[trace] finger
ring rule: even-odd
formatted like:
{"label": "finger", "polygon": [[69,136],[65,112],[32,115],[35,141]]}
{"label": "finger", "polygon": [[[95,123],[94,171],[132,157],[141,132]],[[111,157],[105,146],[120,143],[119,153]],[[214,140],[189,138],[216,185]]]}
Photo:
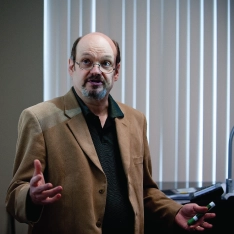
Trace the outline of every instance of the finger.
{"label": "finger", "polygon": [[38,183],[41,179],[42,181],[42,176],[40,175],[36,175],[32,177],[30,181],[30,186],[36,187],[37,185],[38,187]]}
{"label": "finger", "polygon": [[61,197],[61,196],[60,192],[62,191],[62,187],[61,186],[57,186],[59,187],[56,187],[52,189],[45,191],[44,191],[41,193],[37,193],[33,195],[33,199],[34,203],[39,204],[43,204],[41,205],[52,203],[60,199]]}
{"label": "finger", "polygon": [[209,229],[213,227],[213,225],[205,221],[204,221],[203,217],[202,219],[198,221],[195,225],[191,225],[190,227],[190,231],[202,231],[206,229]]}
{"label": "finger", "polygon": [[61,186],[57,186],[57,187],[51,189],[45,190],[36,196],[40,197],[41,200],[43,200],[47,198],[51,198],[55,196],[61,192],[62,191],[62,187]]}
{"label": "finger", "polygon": [[203,226],[199,225],[191,225],[188,230],[189,232],[193,232],[196,231],[194,232],[199,231],[204,231],[205,229]]}
{"label": "finger", "polygon": [[213,225],[209,223],[204,221],[203,223],[198,226],[200,226],[204,228],[208,228],[206,229],[211,228],[212,228]]}
{"label": "finger", "polygon": [[[40,194],[45,191],[50,189],[54,187],[53,186],[51,183],[42,184],[38,185],[38,181],[36,179],[34,184],[32,181],[32,186],[30,183],[30,187],[33,191],[32,190],[33,194]],[[32,180],[33,182],[34,178],[40,177],[38,176],[37,176],[33,178]]]}
{"label": "finger", "polygon": [[201,226],[197,226],[196,229],[196,231],[203,231],[204,229],[205,228]]}
{"label": "finger", "polygon": [[214,213],[207,213],[204,215],[204,219],[211,219],[215,217],[217,215]]}
{"label": "finger", "polygon": [[196,213],[206,213],[208,210],[209,209],[205,206],[200,206],[196,204],[194,204],[193,208]]}
{"label": "finger", "polygon": [[215,218],[214,217],[217,215],[214,213],[206,213],[205,215],[198,220],[195,224],[195,226],[201,226],[207,228],[211,228],[212,226],[212,224],[210,224],[204,220]]}
{"label": "finger", "polygon": [[34,159],[34,175],[33,173],[34,177],[36,175],[38,175],[42,173],[42,167],[40,162],[37,158],[35,161]]}
{"label": "finger", "polygon": [[[49,183],[47,184],[38,186],[34,186],[34,188],[30,183],[30,189],[29,193],[31,198],[34,203],[39,204],[37,203],[44,199],[46,198],[44,197],[42,197],[41,194],[45,191],[51,188],[52,186],[53,185]],[[36,182],[35,183],[36,185]]]}
{"label": "finger", "polygon": [[56,196],[50,197],[48,197],[40,203],[43,205],[50,204],[55,202],[59,200],[60,199],[62,195],[60,193],[58,194],[54,195]]}

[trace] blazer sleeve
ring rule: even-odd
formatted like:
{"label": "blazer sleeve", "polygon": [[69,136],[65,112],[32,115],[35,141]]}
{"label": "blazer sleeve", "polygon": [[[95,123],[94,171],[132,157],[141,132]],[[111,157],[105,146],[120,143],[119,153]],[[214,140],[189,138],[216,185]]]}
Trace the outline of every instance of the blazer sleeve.
{"label": "blazer sleeve", "polygon": [[[29,184],[34,172],[34,160],[39,159],[42,165],[42,170],[44,170],[45,164],[45,158],[46,154],[45,149],[45,144],[41,127],[37,118],[30,108],[23,110],[20,116],[18,124],[18,137],[16,147],[16,153],[14,161],[13,172],[13,177],[8,188],[5,202],[7,211],[18,221],[20,222],[32,224],[38,220],[42,211],[43,207],[30,204],[30,199],[28,194],[30,185]],[[30,212],[29,207],[34,211]],[[33,215],[29,216],[32,212]]]}

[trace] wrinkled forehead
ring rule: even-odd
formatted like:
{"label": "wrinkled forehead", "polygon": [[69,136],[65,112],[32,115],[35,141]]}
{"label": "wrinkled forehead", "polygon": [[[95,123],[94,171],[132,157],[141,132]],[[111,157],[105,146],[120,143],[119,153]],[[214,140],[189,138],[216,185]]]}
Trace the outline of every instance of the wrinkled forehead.
{"label": "wrinkled forehead", "polygon": [[116,48],[113,42],[110,38],[103,34],[99,33],[91,33],[82,37],[77,46],[77,49],[76,54],[79,55],[89,52],[95,56],[102,55],[106,55],[113,56],[113,58],[115,58],[117,54]]}

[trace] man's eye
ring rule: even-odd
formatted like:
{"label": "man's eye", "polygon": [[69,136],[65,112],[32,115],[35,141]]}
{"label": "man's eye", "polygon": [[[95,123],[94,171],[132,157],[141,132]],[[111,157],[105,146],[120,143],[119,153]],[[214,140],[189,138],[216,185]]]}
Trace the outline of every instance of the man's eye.
{"label": "man's eye", "polygon": [[84,65],[86,65],[86,66],[91,64],[91,61],[88,59],[84,59],[84,61],[83,59],[81,63]]}
{"label": "man's eye", "polygon": [[105,62],[102,62],[102,66],[107,67],[108,67],[112,66],[111,62],[107,61],[103,61]]}

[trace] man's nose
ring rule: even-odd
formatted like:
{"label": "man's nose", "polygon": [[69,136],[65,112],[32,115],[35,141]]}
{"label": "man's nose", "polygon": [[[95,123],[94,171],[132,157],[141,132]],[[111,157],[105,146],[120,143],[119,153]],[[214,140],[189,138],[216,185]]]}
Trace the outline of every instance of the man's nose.
{"label": "man's nose", "polygon": [[100,64],[98,63],[94,63],[92,69],[89,71],[93,74],[101,74],[102,73],[100,69]]}

